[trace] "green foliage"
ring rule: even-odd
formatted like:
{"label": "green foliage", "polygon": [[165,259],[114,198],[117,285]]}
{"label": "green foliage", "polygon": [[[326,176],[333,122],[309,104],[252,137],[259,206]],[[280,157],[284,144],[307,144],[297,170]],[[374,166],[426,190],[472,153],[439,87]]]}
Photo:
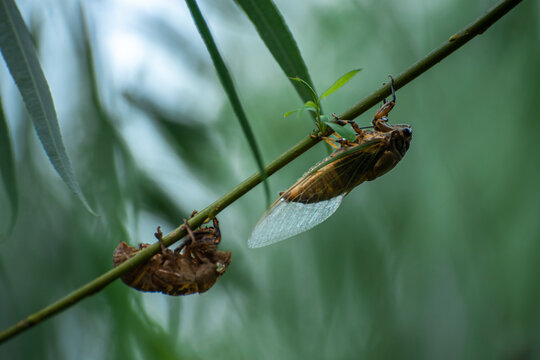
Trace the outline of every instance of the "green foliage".
{"label": "green foliage", "polygon": [[[1,98],[0,96],[0,175],[8,197],[10,208],[9,224],[5,230],[0,228],[0,239],[5,238],[4,231],[8,235],[13,229],[17,215],[18,209],[18,195],[14,161],[12,152],[8,126],[4,114]],[[5,215],[2,220],[7,220]]]}
{"label": "green foliage", "polygon": [[322,99],[331,94],[343,86],[354,76],[362,69],[354,69],[356,70],[352,70],[341,77],[320,96],[319,100]]}
{"label": "green foliage", "polygon": [[321,100],[336,91],[347,83],[352,77],[362,69],[356,69],[351,71],[350,71],[335,81],[333,85],[328,88],[321,96],[318,96],[316,92],[308,82],[300,78],[296,77],[290,79],[303,85],[310,93],[312,100],[306,101],[302,107],[293,110],[285,113],[284,118],[298,111],[299,116],[306,110],[311,111],[315,113],[315,123],[320,132],[324,132],[327,126],[329,126],[342,137],[352,141],[355,139],[355,133],[351,126],[343,127],[337,124],[333,118],[329,121],[328,117],[322,114]]}
{"label": "green foliage", "polygon": [[91,213],[95,214],[87,202],[74,175],[62,138],[53,102],[48,85],[36,55],[30,36],[19,11],[13,0],[3,0],[0,4],[0,49],[12,76],[16,82],[36,131],[47,154],[52,164],[66,185],[82,202]]}
{"label": "green foliage", "polygon": [[332,121],[324,121],[324,124],[328,126],[342,137],[350,141],[354,141],[356,138],[356,134],[354,130],[350,124],[346,124],[345,126],[338,125],[338,124]]}

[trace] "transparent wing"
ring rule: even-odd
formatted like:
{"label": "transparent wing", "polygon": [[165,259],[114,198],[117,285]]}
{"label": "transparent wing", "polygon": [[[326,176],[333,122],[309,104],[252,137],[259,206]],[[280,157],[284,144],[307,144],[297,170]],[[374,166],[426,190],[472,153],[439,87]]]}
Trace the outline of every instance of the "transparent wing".
{"label": "transparent wing", "polygon": [[252,248],[263,247],[288,238],[308,230],[321,223],[333,214],[340,205],[345,195],[355,186],[364,181],[366,172],[371,168],[379,150],[377,146],[381,141],[376,140],[347,149],[339,150],[332,156],[325,159],[311,169],[305,174],[272,205],[259,220],[248,241],[248,247]]}
{"label": "transparent wing", "polygon": [[308,230],[321,223],[333,214],[341,204],[344,195],[340,195],[331,199],[313,203],[286,202],[282,197],[276,201],[273,205],[262,217],[257,224],[248,241],[248,247],[253,248],[263,247],[288,238]]}

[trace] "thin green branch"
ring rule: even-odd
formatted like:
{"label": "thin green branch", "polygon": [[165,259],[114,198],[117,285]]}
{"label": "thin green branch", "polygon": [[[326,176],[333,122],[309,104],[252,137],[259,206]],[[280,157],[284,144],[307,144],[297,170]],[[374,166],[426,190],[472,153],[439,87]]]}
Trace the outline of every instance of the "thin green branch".
{"label": "thin green branch", "polygon": [[[97,292],[133,268],[142,263],[158,252],[160,247],[158,242],[141,251],[134,257],[90,282],[56,302],[33,314],[11,327],[0,333],[0,343],[5,341],[44,320],[66,309],[84,298]],[[473,23],[451,37],[436,49],[395,78],[395,88],[401,88],[476,36],[482,33],[489,27],[514,7],[523,0],[502,0]],[[196,229],[207,219],[213,217],[257,185],[262,181],[261,173],[256,173],[237,186],[228,193],[207,207],[189,220],[189,226]],[[270,176],[316,144],[318,140],[308,136],[265,167],[266,173]],[[340,115],[341,119],[353,119],[360,115],[390,94],[389,84],[380,88]],[[179,227],[163,238],[164,243],[169,246],[186,235],[182,227]]]}

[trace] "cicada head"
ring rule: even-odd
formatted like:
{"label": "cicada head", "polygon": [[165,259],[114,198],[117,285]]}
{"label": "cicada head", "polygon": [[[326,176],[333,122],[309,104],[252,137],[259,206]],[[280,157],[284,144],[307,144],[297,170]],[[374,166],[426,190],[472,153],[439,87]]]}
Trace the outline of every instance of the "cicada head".
{"label": "cicada head", "polygon": [[390,138],[390,142],[393,150],[397,152],[400,156],[400,160],[403,157],[409,148],[410,142],[412,139],[412,129],[409,125],[403,124],[398,125],[393,125],[394,130],[393,130]]}

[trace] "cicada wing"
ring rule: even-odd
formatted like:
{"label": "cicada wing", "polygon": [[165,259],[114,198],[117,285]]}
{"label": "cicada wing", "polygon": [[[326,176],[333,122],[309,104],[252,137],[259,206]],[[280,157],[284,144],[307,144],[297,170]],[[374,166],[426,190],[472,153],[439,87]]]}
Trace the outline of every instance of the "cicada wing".
{"label": "cicada wing", "polygon": [[268,211],[264,214],[255,227],[248,241],[248,247],[255,248],[266,246],[291,237],[308,230],[314,227],[324,221],[336,211],[340,205],[345,194],[326,200],[314,203],[287,202],[282,198],[278,199]]}
{"label": "cicada wing", "polygon": [[378,151],[380,141],[376,140],[340,151],[322,161],[307,172],[271,206],[258,222],[248,241],[248,247],[253,248],[266,246],[291,237],[308,230],[321,223],[333,214],[338,208],[346,194],[355,186],[365,180],[365,174],[372,167]]}

